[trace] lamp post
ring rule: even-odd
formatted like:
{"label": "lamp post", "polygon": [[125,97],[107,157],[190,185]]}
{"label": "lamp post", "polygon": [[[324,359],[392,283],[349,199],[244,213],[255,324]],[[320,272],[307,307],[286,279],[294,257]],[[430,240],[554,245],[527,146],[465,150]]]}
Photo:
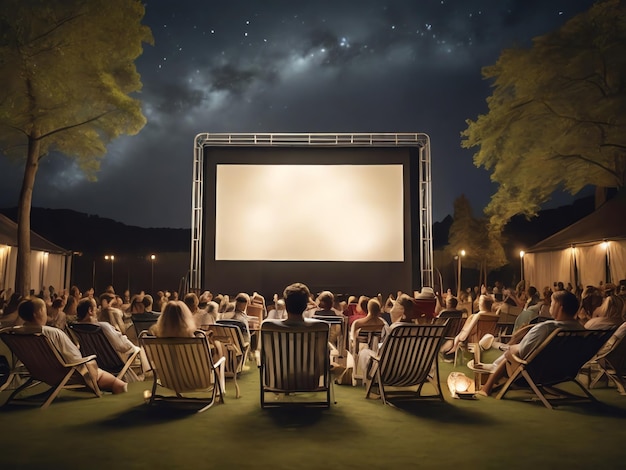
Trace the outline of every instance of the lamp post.
{"label": "lamp post", "polygon": [[519,253],[520,259],[520,272],[521,276],[519,280],[524,281],[524,264],[523,260],[525,255],[525,252],[522,250],[521,249]]}
{"label": "lamp post", "polygon": [[153,254],[150,255],[151,267],[151,294],[154,295],[154,263],[156,258],[157,257]]}
{"label": "lamp post", "polygon": [[114,286],[114,262],[115,256],[113,255],[105,255],[104,259],[111,262],[111,286]]}
{"label": "lamp post", "polygon": [[610,267],[609,245],[609,243],[607,240],[603,240],[601,247],[605,250],[605,275],[606,283],[611,283],[612,281]]}
{"label": "lamp post", "polygon": [[459,250],[457,258],[458,258],[458,264],[457,285],[457,299],[460,299],[461,293],[461,288],[462,290],[461,283],[462,263],[461,258],[465,256],[467,251],[463,250]]}

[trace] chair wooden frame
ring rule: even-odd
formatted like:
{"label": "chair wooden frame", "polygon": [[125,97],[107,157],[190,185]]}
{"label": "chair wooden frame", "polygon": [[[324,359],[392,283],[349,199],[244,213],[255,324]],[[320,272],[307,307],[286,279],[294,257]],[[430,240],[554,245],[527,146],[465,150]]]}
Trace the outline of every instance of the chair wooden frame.
{"label": "chair wooden frame", "polygon": [[[390,398],[430,398],[437,397],[444,401],[439,379],[438,353],[443,341],[447,328],[447,320],[438,320],[433,324],[425,324],[413,325],[401,324],[391,329],[384,342],[377,356],[373,357],[367,372],[368,385],[365,398],[369,398],[376,385],[383,404],[388,404]],[[433,395],[421,395],[424,383],[431,383],[437,392]],[[390,391],[390,387],[396,387],[405,389]],[[407,392],[406,388],[418,388]]]}
{"label": "chair wooden frame", "polygon": [[92,323],[75,323],[68,325],[70,333],[80,346],[80,351],[83,356],[95,355],[98,366],[102,369],[111,373],[121,380],[125,375],[128,372],[134,381],[140,380],[131,368],[139,354],[139,349],[130,353],[125,357],[115,349],[104,332],[100,325]]}
{"label": "chair wooden frame", "polygon": [[[611,335],[613,331],[595,330],[579,330],[571,331],[560,329],[556,329],[525,359],[515,356],[506,363],[509,377],[495,399],[502,399],[509,392],[514,384],[531,390],[547,408],[551,409],[559,403],[585,401],[597,401],[593,396],[576,378],[582,366],[594,356]],[[562,389],[556,386],[568,382],[573,382],[581,389],[584,395],[576,394]]]}
{"label": "chair wooden frame", "polygon": [[615,339],[614,343],[612,337],[608,341],[612,342],[609,349],[594,357],[588,366],[590,375],[592,371],[592,366],[597,366],[597,374],[593,378],[589,380],[589,388],[592,388],[605,376],[616,384],[618,392],[622,395],[626,395],[626,341],[624,337]]}
{"label": "chair wooden frame", "polygon": [[[24,331],[22,327],[11,327],[0,330],[0,337],[19,361],[25,366],[30,375],[25,383],[16,388],[11,394],[4,405],[8,404],[22,391],[43,382],[50,386],[50,391],[40,409],[46,409],[63,389],[86,388],[97,397],[101,397],[101,392],[97,384],[97,379],[92,378],[87,367],[88,363],[97,359],[95,355],[85,357],[80,361],[73,363],[66,363],[52,342],[42,333],[32,333]],[[0,391],[4,389],[19,372],[13,371]]]}
{"label": "chair wooden frame", "polygon": [[[474,353],[473,348],[478,347],[478,343],[485,334],[491,334],[496,336],[498,329],[497,324],[500,318],[497,314],[480,313],[480,315],[465,341],[459,343],[459,347],[455,350],[454,365],[456,367],[458,358],[460,357],[462,366],[464,359],[464,351],[466,350],[471,353]],[[471,315],[467,318],[470,319]]]}
{"label": "chair wooden frame", "polygon": [[[225,360],[222,356],[218,362],[213,362],[209,342],[203,331],[196,331],[196,337],[182,338],[162,338],[151,336],[144,332],[139,335],[139,342],[145,351],[153,373],[153,384],[149,404],[154,404],[156,400],[168,400],[182,402],[203,402],[207,404],[196,412],[200,413],[208,409],[218,400],[224,403],[224,394],[221,386],[220,367]],[[186,397],[182,395],[196,392],[211,392],[211,398]],[[174,391],[175,396],[156,395],[157,386]]]}
{"label": "chair wooden frame", "polygon": [[137,338],[139,337],[142,331],[146,331],[150,332],[150,328],[156,324],[158,320],[159,316],[158,314],[142,313],[136,313],[131,315],[131,320],[134,326]]}
{"label": "chair wooden frame", "polygon": [[[278,326],[265,321],[260,328],[260,403],[262,408],[297,405],[302,406],[330,407],[331,400],[334,401],[334,393],[331,379],[328,340],[329,330],[317,330],[304,326]],[[320,391],[325,394],[325,400],[294,400],[294,394]],[[289,396],[289,400],[276,400],[269,403],[266,399],[266,393],[273,393],[277,397],[285,397]]]}
{"label": "chair wooden frame", "polygon": [[242,371],[250,350],[250,343],[246,342],[239,326],[227,323],[227,321],[221,321],[217,323],[209,325],[203,325],[201,329],[211,332],[210,339],[215,345],[217,341],[221,344],[225,359],[225,377],[232,377],[236,391],[236,398],[240,398],[240,388],[237,380],[238,376]]}

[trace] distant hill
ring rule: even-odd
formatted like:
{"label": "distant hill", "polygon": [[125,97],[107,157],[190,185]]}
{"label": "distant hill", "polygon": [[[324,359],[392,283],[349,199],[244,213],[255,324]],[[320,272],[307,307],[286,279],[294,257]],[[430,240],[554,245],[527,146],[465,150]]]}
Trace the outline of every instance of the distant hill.
{"label": "distant hill", "polygon": [[[68,250],[87,253],[104,252],[124,253],[151,252],[189,252],[191,244],[191,229],[153,228],[146,228],[131,226],[109,219],[65,209],[50,209],[33,207],[31,213],[31,226],[32,230],[56,244]],[[1,213],[15,221],[17,220],[17,208],[0,209]]]}

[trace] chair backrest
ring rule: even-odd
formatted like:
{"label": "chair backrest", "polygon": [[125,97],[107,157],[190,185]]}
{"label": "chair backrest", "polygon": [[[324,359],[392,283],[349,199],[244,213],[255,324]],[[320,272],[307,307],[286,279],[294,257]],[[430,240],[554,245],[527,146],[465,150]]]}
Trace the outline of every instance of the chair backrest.
{"label": "chair backrest", "polygon": [[249,318],[249,321],[251,328],[255,329],[259,328],[260,325],[264,319],[263,317],[264,315],[263,306],[258,304],[249,304],[246,309],[246,313]]}
{"label": "chair backrest", "polygon": [[279,327],[265,322],[261,327],[261,376],[262,388],[285,393],[327,390],[330,386],[329,370],[330,366],[328,342],[329,330],[320,330],[304,327]]}
{"label": "chair backrest", "polygon": [[379,353],[379,364],[382,384],[388,386],[408,387],[426,382],[436,359],[447,328],[447,321],[439,324],[399,325],[391,329]]}
{"label": "chair backrest", "polygon": [[498,312],[501,322],[506,323],[515,322],[515,320],[523,310],[523,307],[515,306],[509,304],[505,302],[501,304]]}
{"label": "chair backrest", "polygon": [[605,361],[610,368],[612,368],[617,376],[622,377],[626,376],[626,337],[619,338],[615,337],[616,338],[610,338],[611,341],[615,340],[608,351],[602,355],[601,360]]}
{"label": "chair backrest", "polygon": [[136,330],[137,338],[142,331],[150,331],[150,328],[156,324],[158,320],[159,316],[158,314],[142,313],[132,314],[131,318]]}
{"label": "chair backrest", "polygon": [[142,333],[139,338],[139,342],[144,349],[149,362],[161,385],[166,388],[182,393],[209,389],[212,385],[213,364],[208,341],[204,333],[196,332],[198,336],[191,338],[159,338]]}
{"label": "chair backrest", "polygon": [[486,334],[491,334],[495,337],[497,334],[498,329],[497,324],[500,318],[497,314],[489,314],[481,313],[480,316],[476,322],[476,325],[470,333],[468,339],[468,343],[478,343],[481,338]]}
{"label": "chair backrest", "polygon": [[[331,330],[329,334],[330,340],[333,341],[333,337],[335,338],[335,342],[334,346],[338,349],[341,356],[344,354],[346,345],[346,335],[348,327],[348,317],[336,315],[314,315],[314,319],[322,321],[328,324]],[[336,335],[332,333],[336,331]]]}
{"label": "chair backrest", "polygon": [[25,332],[19,327],[14,327],[0,330],[0,337],[14,354],[24,365],[33,379],[52,385],[58,385],[68,373],[68,368],[64,360],[50,340],[42,333],[35,333]]}
{"label": "chair backrest", "polygon": [[561,329],[557,329],[538,347],[534,350],[527,359],[526,370],[537,385],[546,386],[553,385],[575,379],[582,366],[595,355],[612,334],[612,331],[600,330],[581,330],[569,331]]}
{"label": "chair backrest", "polygon": [[80,351],[83,357],[91,355],[97,355],[96,360],[100,368],[106,371],[116,374],[124,368],[125,362],[111,344],[100,325],[91,323],[74,323],[69,326],[70,334],[73,335],[80,346]]}
{"label": "chair backrest", "polygon": [[447,329],[444,336],[447,338],[453,338],[457,336],[462,329],[466,319],[464,311],[456,310],[450,310],[446,311],[442,311],[436,319],[441,320],[447,319]]}
{"label": "chair backrest", "polygon": [[231,344],[237,349],[239,353],[244,351],[246,347],[246,342],[242,332],[245,327],[244,323],[234,320],[219,320],[214,324],[208,325],[208,330],[213,332],[211,337],[211,341],[219,341],[225,344]]}

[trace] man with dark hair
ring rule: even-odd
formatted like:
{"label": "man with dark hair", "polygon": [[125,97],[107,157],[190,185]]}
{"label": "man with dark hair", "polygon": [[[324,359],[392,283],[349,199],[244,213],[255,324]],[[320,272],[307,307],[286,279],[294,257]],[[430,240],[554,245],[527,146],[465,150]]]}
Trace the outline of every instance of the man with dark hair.
{"label": "man with dark hair", "polygon": [[300,283],[294,283],[285,288],[283,296],[287,312],[287,319],[283,320],[265,320],[263,323],[267,322],[287,328],[291,326],[305,326],[314,330],[328,330],[329,327],[327,323],[313,319],[304,319],[303,312],[307,309],[311,295],[307,285]]}
{"label": "man with dark hair", "polygon": [[554,320],[539,323],[528,330],[528,331],[518,344],[511,345],[506,352],[492,363],[493,371],[479,393],[486,396],[490,395],[496,383],[507,374],[507,368],[508,360],[511,360],[513,356],[517,356],[523,359],[527,358],[552,332],[559,328],[566,330],[578,330],[582,329],[581,324],[575,319],[579,308],[579,302],[575,295],[566,290],[561,290],[554,293],[551,298],[550,313]]}

